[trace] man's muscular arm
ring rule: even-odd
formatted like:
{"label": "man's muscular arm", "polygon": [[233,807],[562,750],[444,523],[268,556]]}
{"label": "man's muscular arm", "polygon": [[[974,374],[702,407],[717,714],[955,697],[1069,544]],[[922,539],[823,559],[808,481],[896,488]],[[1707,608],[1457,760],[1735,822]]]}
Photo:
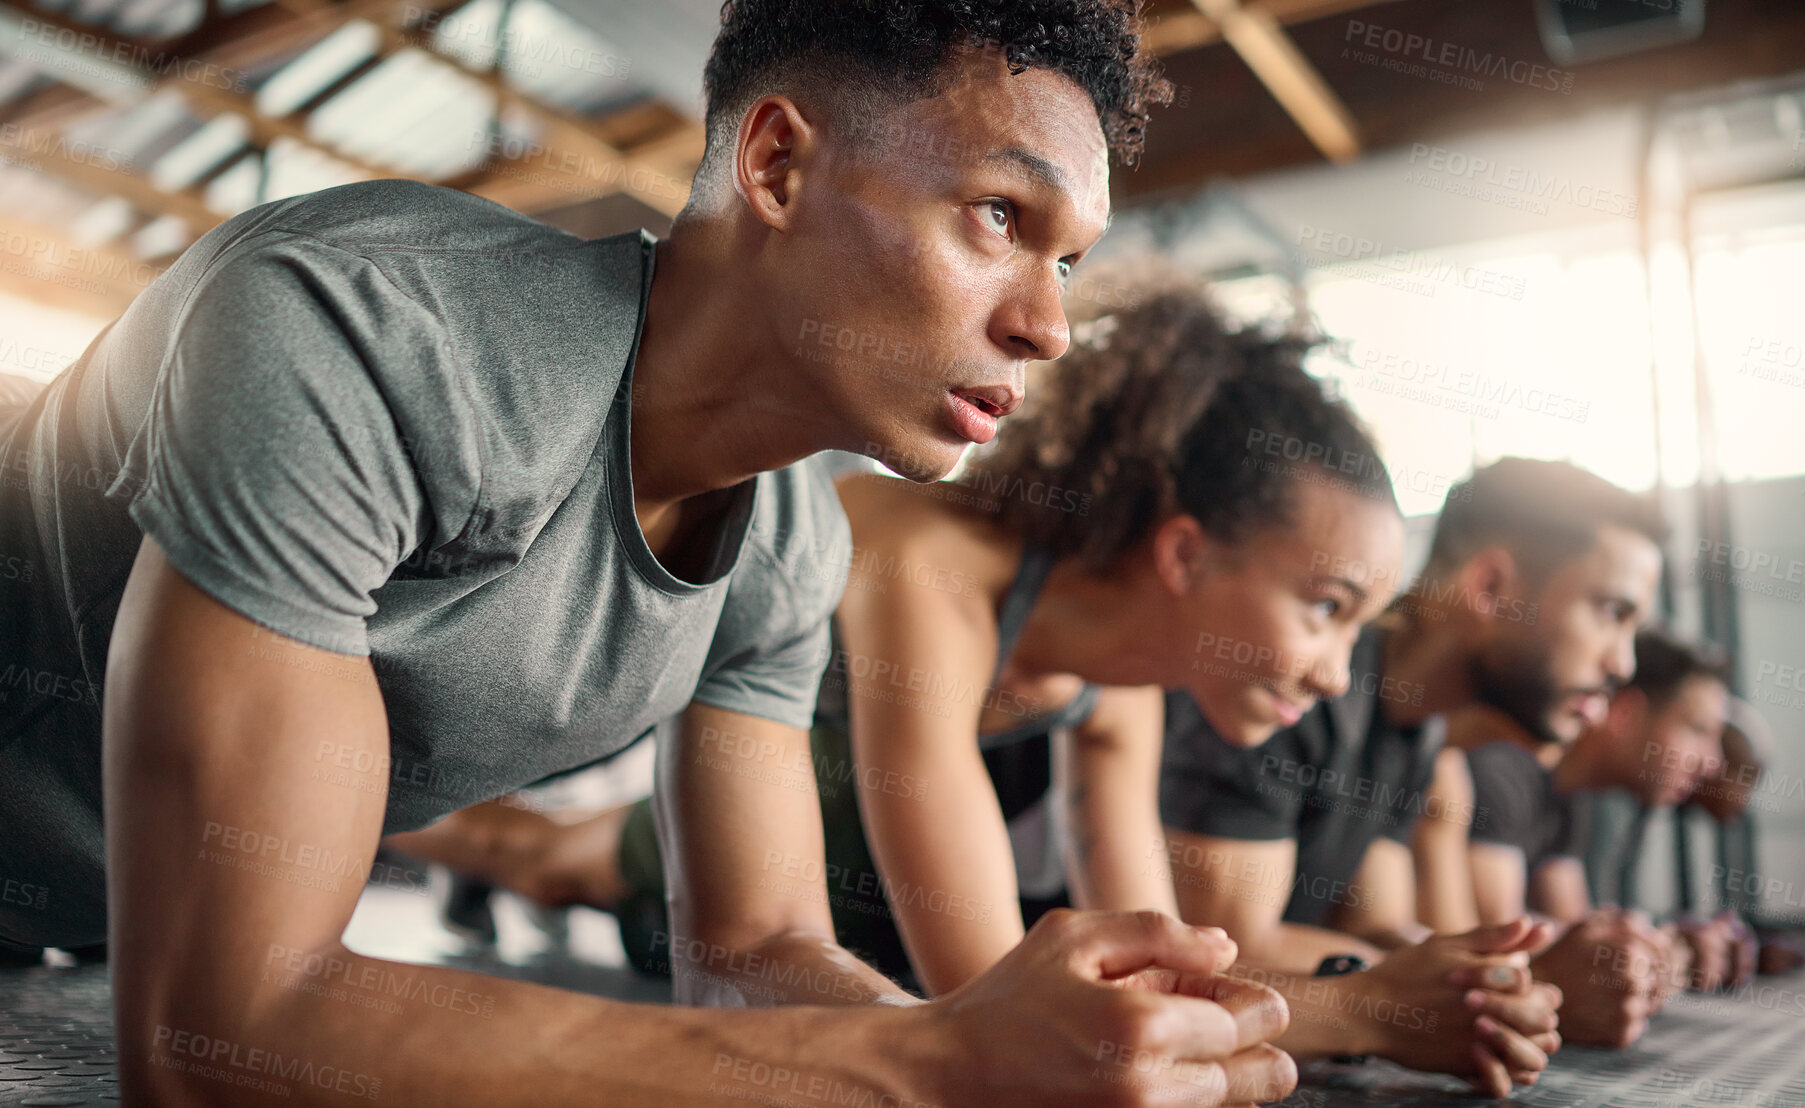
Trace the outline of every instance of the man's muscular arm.
{"label": "man's muscular arm", "polygon": [[186,1106],[258,1104],[256,1091],[215,1077],[220,1070],[289,1087],[282,1104],[342,1103],[347,1089],[398,1103],[486,1106],[511,1099],[530,1086],[536,1104],[713,1104],[716,1059],[755,1058],[865,1082],[901,1083],[911,1034],[900,1025],[897,1051],[879,1056],[883,1011],[857,1022],[813,1008],[754,1015],[626,1005],[526,983],[364,957],[341,944],[381,830],[387,773],[374,767],[355,788],[313,774],[321,750],[350,754],[343,762],[381,767],[390,747],[383,703],[368,659],[327,653],[265,631],[193,587],[146,539],[125,593],[111,648],[104,731],[111,946],[122,1087],[128,1103]]}

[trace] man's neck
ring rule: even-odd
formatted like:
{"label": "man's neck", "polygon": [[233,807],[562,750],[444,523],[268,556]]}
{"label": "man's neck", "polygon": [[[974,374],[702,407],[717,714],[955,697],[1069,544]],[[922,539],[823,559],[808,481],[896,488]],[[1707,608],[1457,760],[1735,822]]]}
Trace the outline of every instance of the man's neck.
{"label": "man's neck", "polygon": [[1466,648],[1447,621],[1433,623],[1415,614],[1403,613],[1386,617],[1390,631],[1384,644],[1381,673],[1399,689],[1423,689],[1420,703],[1412,697],[1385,702],[1387,718],[1400,725],[1416,725],[1435,715],[1449,713],[1474,701],[1470,660]]}
{"label": "man's neck", "polygon": [[798,395],[798,378],[752,291],[739,282],[723,232],[708,225],[681,227],[657,246],[656,266],[633,377],[630,444],[635,504],[643,528],[656,527],[672,507],[687,499],[736,485],[762,472],[783,468],[834,444],[837,429],[810,397]]}

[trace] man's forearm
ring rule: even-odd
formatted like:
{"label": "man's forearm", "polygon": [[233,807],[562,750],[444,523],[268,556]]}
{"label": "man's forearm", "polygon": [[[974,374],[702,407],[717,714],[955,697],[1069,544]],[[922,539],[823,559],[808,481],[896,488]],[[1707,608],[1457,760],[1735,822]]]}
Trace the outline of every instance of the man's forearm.
{"label": "man's forearm", "polygon": [[913,1005],[921,1001],[827,937],[807,931],[786,931],[744,948],[675,934],[671,939],[671,965],[678,1001],[720,1007],[761,1007],[785,1005]]}
{"label": "man's forearm", "polygon": [[[844,1103],[924,1099],[906,1086],[927,1058],[912,1012],[885,1010],[850,1013],[811,1008],[739,1013],[625,1004],[523,982],[383,961],[340,950],[307,954],[277,948],[240,996],[172,997],[154,1007],[126,1002],[120,1045],[126,1102],[172,1108],[256,1105],[345,1105],[347,1096],[391,1103],[483,1107],[517,1101],[523,1088],[544,1108],[604,1103],[628,1108],[710,1104],[816,1088]],[[204,971],[219,979],[222,966]]]}

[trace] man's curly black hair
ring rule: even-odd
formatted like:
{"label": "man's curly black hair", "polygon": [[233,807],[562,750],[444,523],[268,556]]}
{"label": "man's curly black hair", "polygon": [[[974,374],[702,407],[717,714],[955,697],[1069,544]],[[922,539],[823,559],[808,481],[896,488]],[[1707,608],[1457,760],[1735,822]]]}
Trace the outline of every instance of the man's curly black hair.
{"label": "man's curly black hair", "polygon": [[708,142],[705,168],[733,144],[743,112],[761,95],[807,89],[830,96],[848,134],[872,133],[871,117],[882,109],[938,94],[946,86],[948,56],[961,46],[1000,52],[1015,73],[1037,66],[1065,74],[1090,95],[1112,155],[1127,165],[1139,158],[1149,106],[1170,102],[1171,87],[1140,47],[1140,0],[725,0],[721,28],[705,70]]}

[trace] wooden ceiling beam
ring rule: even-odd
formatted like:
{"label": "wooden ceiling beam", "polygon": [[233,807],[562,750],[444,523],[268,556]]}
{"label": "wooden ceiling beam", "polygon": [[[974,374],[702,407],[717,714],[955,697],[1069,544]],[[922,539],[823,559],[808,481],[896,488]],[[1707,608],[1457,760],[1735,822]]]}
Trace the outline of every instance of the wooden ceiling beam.
{"label": "wooden ceiling beam", "polygon": [[[502,72],[470,63],[463,58],[432,49],[430,37],[385,21],[377,23],[385,56],[410,47],[421,50],[479,83],[496,96],[498,112],[511,107],[529,114],[542,130],[541,149],[526,157],[500,157],[491,171],[494,180],[473,185],[470,190],[496,200],[516,191],[520,178],[568,177],[573,188],[590,197],[620,190],[631,190],[649,206],[673,217],[688,199],[688,174],[673,174],[668,164],[638,158],[620,148],[590,121],[547,104],[512,86]],[[283,5],[304,8],[321,0],[276,0]],[[702,128],[691,125],[698,136]]]}
{"label": "wooden ceiling beam", "polygon": [[1232,47],[1322,153],[1334,162],[1347,162],[1359,156],[1361,144],[1353,116],[1283,30],[1276,16],[1269,10],[1244,6],[1237,0],[1192,0],[1193,4],[1218,27],[1224,40]]}
{"label": "wooden ceiling beam", "polygon": [[[1150,20],[1142,36],[1143,42],[1154,54],[1164,56],[1223,41],[1219,25],[1202,11],[1191,6],[1159,14]],[[1399,1],[1395,0],[1249,0],[1243,6],[1247,11],[1267,13],[1283,26]]]}
{"label": "wooden ceiling beam", "polygon": [[[664,107],[654,111],[638,105],[621,111],[619,120],[589,120],[561,111],[511,87],[503,75],[430,48],[430,37],[398,25],[397,14],[411,0],[277,0],[284,19],[272,23],[265,13],[247,41],[222,41],[193,60],[240,69],[295,53],[354,19],[372,21],[381,35],[379,56],[385,59],[404,49],[418,49],[487,88],[496,97],[498,109],[525,112],[542,130],[538,139],[524,150],[502,149],[480,169],[453,183],[526,212],[626,190],[662,214],[674,216],[687,200],[690,179],[704,143],[703,128]],[[176,88],[201,116],[230,112],[247,121],[251,145],[265,149],[278,138],[285,138],[325,154],[372,178],[399,175],[398,171],[348,154],[308,134],[306,111],[286,119],[272,119],[257,112],[254,97],[232,83],[196,70],[174,51],[119,38],[19,0],[0,0],[2,4],[51,26],[82,34],[102,53],[153,59],[151,66],[132,67],[146,82],[146,91]],[[166,195],[134,175],[121,173],[110,192],[153,214],[179,214],[193,224],[199,217],[189,199],[160,200]],[[21,125],[47,130],[52,121],[36,107],[21,113]],[[207,42],[205,27],[173,41],[192,45]],[[90,189],[101,183],[94,173],[81,173],[75,183]],[[440,19],[469,0],[455,0],[434,10]],[[66,121],[69,98],[65,94],[56,124]],[[617,137],[648,135],[643,141],[622,145]],[[235,15],[216,22],[233,23],[243,18]]]}
{"label": "wooden ceiling beam", "polygon": [[49,175],[97,196],[116,196],[152,217],[172,216],[185,221],[197,237],[222,221],[220,216],[207,207],[196,191],[167,192],[152,185],[146,177],[130,171],[116,151],[94,150],[67,141],[60,132],[8,126],[0,128],[0,150],[5,150],[8,162]]}

